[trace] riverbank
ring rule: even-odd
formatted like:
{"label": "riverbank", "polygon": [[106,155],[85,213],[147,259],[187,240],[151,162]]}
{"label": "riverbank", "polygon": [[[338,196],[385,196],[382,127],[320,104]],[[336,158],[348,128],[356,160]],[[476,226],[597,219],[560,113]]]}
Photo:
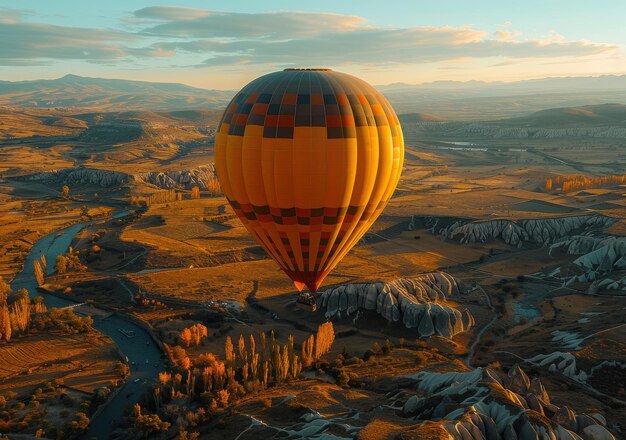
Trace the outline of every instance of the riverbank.
{"label": "riverbank", "polygon": [[[144,389],[144,384],[156,379],[159,372],[165,369],[165,363],[161,346],[157,344],[147,328],[130,319],[116,315],[103,316],[99,314],[93,314],[94,328],[112,339],[120,353],[130,363],[130,375],[114,396],[99,411],[91,422],[84,438],[108,439],[115,428],[115,425],[123,416],[125,410],[133,406],[139,399]],[[14,291],[25,287],[33,296],[41,295],[48,307],[66,307],[76,305],[76,301],[46,292],[39,292],[32,263],[43,255],[49,263],[55,261],[57,255],[65,254],[77,234],[84,229],[101,222],[97,220],[75,224],[44,236],[35,243],[26,257],[23,270],[13,280],[12,287]],[[114,219],[129,215],[130,211],[123,211],[110,217]],[[46,272],[51,273],[54,268],[49,266]]]}

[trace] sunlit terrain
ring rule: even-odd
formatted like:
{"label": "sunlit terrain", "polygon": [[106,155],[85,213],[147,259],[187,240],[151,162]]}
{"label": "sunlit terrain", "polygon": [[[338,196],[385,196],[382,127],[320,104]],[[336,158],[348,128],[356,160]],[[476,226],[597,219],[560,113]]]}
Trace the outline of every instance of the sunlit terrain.
{"label": "sunlit terrain", "polygon": [[214,166],[213,146],[222,103],[204,104],[214,109],[178,111],[179,105],[152,111],[119,111],[108,102],[89,101],[90,109],[3,107],[0,111],[0,282],[0,432],[51,438],[198,438],[216,439],[305,438],[617,439],[626,436],[626,327],[624,322],[626,299],[626,107],[618,104],[551,108],[552,96],[532,101],[539,111],[515,112],[496,118],[487,112],[426,114],[403,99],[399,113],[406,145],[402,178],[390,203],[374,225],[310,298],[299,297],[292,283],[246,231],[221,192]]}

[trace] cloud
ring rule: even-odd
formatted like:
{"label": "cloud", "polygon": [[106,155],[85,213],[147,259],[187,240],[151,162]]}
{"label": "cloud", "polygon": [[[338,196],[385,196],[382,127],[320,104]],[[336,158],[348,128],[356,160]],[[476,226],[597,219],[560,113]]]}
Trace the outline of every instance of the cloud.
{"label": "cloud", "polygon": [[40,58],[57,59],[112,59],[124,57],[128,55],[127,49],[123,43],[135,39],[132,35],[116,31],[95,29],[57,26],[35,23],[0,23],[0,41],[11,43],[0,45],[0,59],[36,59]]}
{"label": "cloud", "polygon": [[16,23],[23,17],[29,14],[31,11],[27,10],[9,9],[10,8],[0,7],[0,23]]}
{"label": "cloud", "polygon": [[0,65],[20,65],[52,60],[81,60],[93,63],[119,63],[134,59],[172,58],[169,65],[225,68],[242,65],[271,67],[282,66],[343,66],[352,64],[367,68],[394,65],[406,66],[427,63],[452,63],[460,59],[476,60],[493,57],[502,62],[539,58],[544,59],[573,58],[615,53],[619,46],[588,41],[569,41],[554,31],[542,39],[522,40],[519,33],[507,26],[492,33],[470,27],[412,27],[396,28],[371,26],[364,17],[329,13],[289,12],[236,13],[170,6],[155,6],[137,10],[121,26],[132,23],[129,30],[70,27],[24,21],[25,11],[0,9],[0,41],[10,43],[0,45]]}
{"label": "cloud", "polygon": [[150,26],[142,30],[142,34],[164,37],[193,38],[293,38],[315,36],[330,32],[335,33],[349,32],[363,27],[366,20],[362,17],[328,13],[282,12],[244,13],[220,12],[186,8],[168,7],[151,7],[138,10],[133,14],[137,18],[149,18],[165,22]]}
{"label": "cloud", "polygon": [[488,39],[486,32],[471,29],[419,27],[404,29],[386,29],[380,28],[362,29],[345,32],[326,33],[310,37],[293,38],[284,40],[254,39],[224,41],[213,39],[168,42],[157,45],[166,50],[209,54],[204,64],[208,66],[230,65],[236,62],[282,65],[342,65],[348,63],[375,65],[394,63],[401,64],[411,64],[450,61],[460,58],[486,58],[490,57],[519,58],[548,58],[572,56],[576,57],[594,55],[614,50],[616,46],[586,42],[564,42],[541,40],[518,41],[512,39],[517,34],[509,33],[506,38]]}
{"label": "cloud", "polygon": [[[247,14],[172,7],[152,7],[134,12],[134,17],[154,20],[139,32],[162,40],[154,45],[163,50],[207,55],[202,65],[214,67],[238,64],[264,64],[277,66],[294,65],[342,65],[353,63],[362,65],[409,64],[451,61],[460,58],[502,57],[506,59],[580,57],[615,51],[618,46],[586,41],[568,41],[554,32],[542,39],[520,41],[520,32],[510,29],[498,29],[490,39],[488,32],[467,27],[427,27],[389,28],[370,26],[364,18],[346,15],[298,12],[275,12]],[[510,28],[511,22],[506,22],[500,26]]]}
{"label": "cloud", "polygon": [[141,19],[145,19],[164,20],[168,21],[173,20],[191,20],[205,17],[211,13],[207,10],[183,7],[161,6],[155,6],[151,7],[146,7],[136,11],[133,13],[134,17]]}
{"label": "cloud", "polygon": [[499,40],[503,40],[505,41],[512,40],[521,35],[521,32],[514,30],[497,30],[494,32],[494,36]]}

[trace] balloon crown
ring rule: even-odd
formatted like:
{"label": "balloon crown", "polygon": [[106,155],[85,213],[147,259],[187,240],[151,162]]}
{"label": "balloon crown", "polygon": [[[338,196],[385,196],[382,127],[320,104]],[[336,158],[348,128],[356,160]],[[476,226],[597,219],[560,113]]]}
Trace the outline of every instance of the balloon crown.
{"label": "balloon crown", "polygon": [[332,71],[332,69],[328,68],[285,68],[284,71]]}

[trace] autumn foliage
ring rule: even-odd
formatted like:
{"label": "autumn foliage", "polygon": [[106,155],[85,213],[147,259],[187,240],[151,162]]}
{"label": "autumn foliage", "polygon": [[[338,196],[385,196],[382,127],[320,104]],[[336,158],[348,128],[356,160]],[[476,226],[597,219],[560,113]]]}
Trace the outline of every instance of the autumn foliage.
{"label": "autumn foliage", "polygon": [[547,178],[546,181],[545,185],[545,189],[548,191],[551,191],[553,187],[553,182],[551,178]]}
{"label": "autumn foliage", "polygon": [[596,188],[611,187],[626,184],[626,174],[622,175],[611,175],[592,177],[594,176],[578,175],[564,175],[558,176],[554,179],[550,178],[546,179],[546,183],[545,187],[548,192],[554,188],[552,187],[560,188],[560,192],[569,192],[583,189]]}
{"label": "autumn foliage", "polygon": [[335,338],[333,325],[330,321],[319,326],[315,335],[311,335],[302,345],[301,354],[302,361],[305,366],[310,366],[315,361],[320,359],[320,357],[329,352]]}
{"label": "autumn foliage", "polygon": [[215,196],[216,195],[221,195],[222,191],[220,183],[218,179],[214,177],[215,178],[210,178],[206,183],[206,191],[210,194]]}
{"label": "autumn foliage", "polygon": [[[175,371],[159,373],[158,390],[155,405],[157,409],[162,405],[184,396],[193,397],[201,396],[211,401],[211,407],[219,408],[248,393],[264,389],[269,386],[293,380],[299,376],[304,365],[309,365],[331,349],[334,338],[333,324],[329,322],[319,326],[315,335],[311,335],[302,345],[300,355],[296,350],[293,336],[289,335],[286,341],[279,343],[274,332],[244,335],[240,335],[234,342],[230,335],[226,337],[224,344],[224,354],[222,358],[212,353],[205,353],[198,356],[192,361],[183,346],[175,346],[170,349],[171,356],[177,368]],[[199,323],[182,331],[180,337],[182,343],[192,345],[195,337],[203,337],[205,327]]]}
{"label": "autumn foliage", "polygon": [[[55,269],[58,275],[65,274],[71,272],[83,272],[87,270],[87,268],[80,260],[79,255],[79,251],[75,250],[70,245],[70,247],[66,255],[57,255],[55,263]],[[37,272],[37,268],[35,265],[35,269]]]}
{"label": "autumn foliage", "polygon": [[184,328],[181,332],[179,336],[180,341],[185,347],[196,346],[201,344],[202,340],[208,337],[208,331],[207,327],[199,323],[187,328]]}

